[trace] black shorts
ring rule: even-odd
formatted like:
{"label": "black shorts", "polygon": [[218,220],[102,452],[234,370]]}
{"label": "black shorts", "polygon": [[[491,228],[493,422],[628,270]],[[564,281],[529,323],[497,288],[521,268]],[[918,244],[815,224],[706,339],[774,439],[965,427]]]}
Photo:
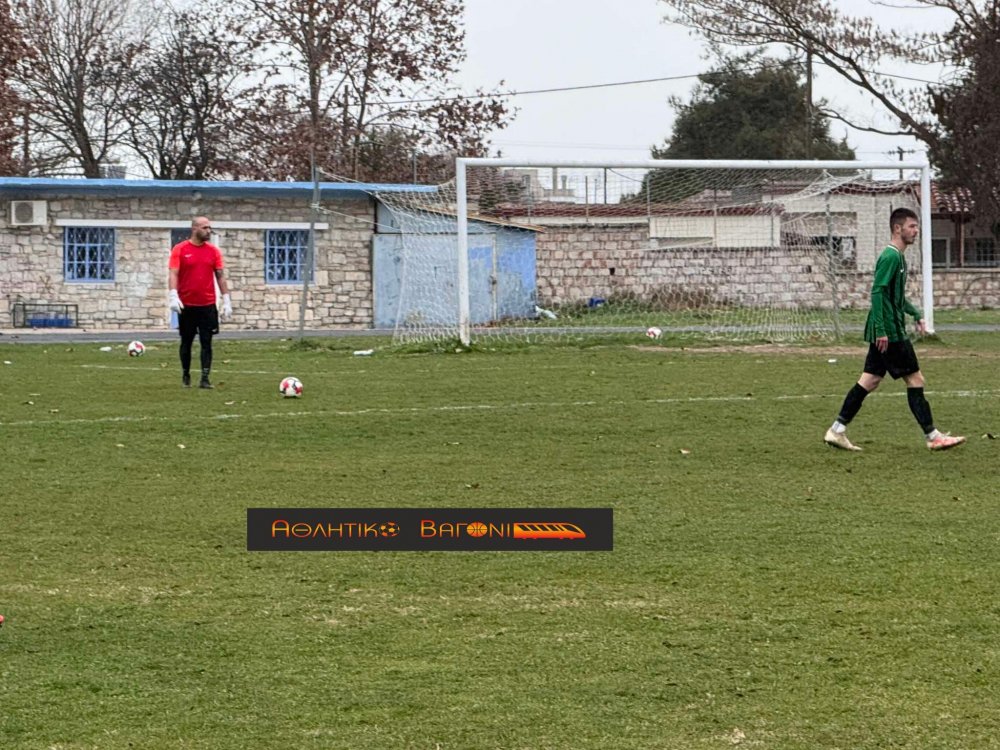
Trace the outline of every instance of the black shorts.
{"label": "black shorts", "polygon": [[871,342],[863,370],[866,373],[880,377],[884,377],[887,372],[894,380],[914,373],[920,370],[919,364],[911,342],[906,340],[903,341],[890,341],[885,353],[879,352],[875,344]]}
{"label": "black shorts", "polygon": [[197,332],[203,335],[213,335],[219,332],[218,308],[214,304],[205,306],[187,306],[180,312],[178,322],[178,330],[182,338],[193,338]]}

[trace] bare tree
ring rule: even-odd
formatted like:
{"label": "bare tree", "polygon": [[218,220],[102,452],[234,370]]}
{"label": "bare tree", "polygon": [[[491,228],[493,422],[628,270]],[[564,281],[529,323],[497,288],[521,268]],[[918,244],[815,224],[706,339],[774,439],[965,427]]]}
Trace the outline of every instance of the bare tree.
{"label": "bare tree", "polygon": [[[906,35],[893,28],[881,28],[869,17],[852,17],[842,12],[829,0],[661,0],[673,10],[667,19],[688,26],[715,47],[740,46],[785,45],[823,64],[851,83],[869,93],[898,123],[898,127],[888,130],[853,119],[841,112],[826,110],[823,115],[842,121],[856,129],[893,135],[912,135],[931,146],[937,141],[934,119],[930,117],[924,88],[901,85],[899,80],[880,72],[882,63],[891,60],[926,63],[947,61],[950,57],[945,35],[937,32]],[[930,6],[972,5],[971,0],[913,0],[914,4]]]}
{"label": "bare tree", "polygon": [[26,107],[9,83],[20,60],[31,54],[23,39],[22,31],[12,18],[11,9],[8,0],[0,0],[0,28],[3,32],[0,36],[0,175],[11,175],[26,172],[27,165],[14,153],[19,136],[23,137],[18,126]]}
{"label": "bare tree", "polygon": [[[898,124],[895,128],[881,128],[827,108],[822,113],[862,131],[913,136],[927,145],[932,161],[943,175],[972,189],[979,211],[989,222],[1000,216],[1000,161],[996,148],[1000,135],[997,113],[1000,109],[1000,0],[914,0],[898,9],[901,14],[908,9],[935,9],[948,15],[952,22],[941,29],[906,35],[896,28],[882,28],[866,16],[853,17],[839,11],[831,0],[661,0],[673,10],[668,19],[688,26],[715,47],[783,44],[820,63],[864,91]],[[884,73],[886,63],[893,61],[923,64],[942,63],[950,73],[939,83],[908,80]]]}
{"label": "bare tree", "polygon": [[[243,22],[223,5],[205,4],[184,10],[162,9],[155,36],[134,47],[120,49],[113,65],[106,66],[108,77],[125,81],[121,115],[127,125],[122,140],[156,179],[207,179],[239,171],[240,155],[235,134],[246,112],[261,95],[261,83],[255,79],[256,64],[254,58],[257,41],[247,33]],[[115,87],[115,80],[104,80],[106,86]]]}
{"label": "bare tree", "polygon": [[395,133],[392,143],[404,142],[426,154],[452,150],[475,153],[484,149],[489,133],[504,126],[510,115],[502,97],[481,92],[473,99],[458,98],[451,83],[464,57],[464,32],[459,23],[463,7],[459,0],[242,0],[262,21],[261,32],[270,43],[276,65],[295,79],[283,89],[280,106],[272,107],[270,142],[284,141],[288,146],[280,163],[274,165],[278,173],[291,167],[298,177],[308,176],[309,152],[314,149],[318,164],[356,180],[374,171],[364,162],[372,144],[385,141],[389,132]]}
{"label": "bare tree", "polygon": [[1000,140],[1000,41],[1000,7],[994,1],[966,27],[955,26],[949,40],[953,47],[958,74],[946,84],[931,89],[932,110],[939,120],[939,140],[931,155],[945,179],[951,186],[969,188],[978,212],[993,227],[994,234],[1000,236],[1000,149],[996,148]]}
{"label": "bare tree", "polygon": [[115,49],[127,43],[128,37],[141,36],[142,30],[135,27],[136,20],[149,18],[137,12],[136,0],[16,0],[13,17],[24,31],[26,41],[34,50],[34,56],[17,67],[15,82],[19,93],[31,105],[31,125],[38,146],[34,156],[37,168],[44,172],[78,171],[87,177],[99,177],[102,164],[110,160],[121,146],[126,125],[122,104],[124,81],[106,73],[107,61],[115,56]]}

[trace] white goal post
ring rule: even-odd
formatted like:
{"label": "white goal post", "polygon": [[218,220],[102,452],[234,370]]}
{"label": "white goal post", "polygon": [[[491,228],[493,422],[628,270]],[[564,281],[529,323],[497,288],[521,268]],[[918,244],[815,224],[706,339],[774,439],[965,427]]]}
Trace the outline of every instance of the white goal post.
{"label": "white goal post", "polygon": [[464,345],[485,337],[529,338],[646,332],[646,325],[672,332],[733,339],[800,340],[842,335],[844,327],[858,327],[867,306],[874,259],[889,238],[889,213],[900,206],[916,210],[921,219],[920,254],[908,262],[921,281],[919,295],[927,331],[934,332],[931,227],[930,168],[926,161],[807,161],[695,160],[584,161],[458,158],[455,179],[431,193],[378,195],[392,215],[399,246],[393,259],[399,288],[390,312],[397,341],[459,339]]}

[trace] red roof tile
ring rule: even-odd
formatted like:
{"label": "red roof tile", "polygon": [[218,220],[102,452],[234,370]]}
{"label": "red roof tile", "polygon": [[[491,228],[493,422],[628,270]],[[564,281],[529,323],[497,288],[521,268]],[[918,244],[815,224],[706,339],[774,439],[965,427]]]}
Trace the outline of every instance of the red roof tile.
{"label": "red roof tile", "polygon": [[975,206],[970,190],[964,187],[951,189],[947,189],[936,182],[931,182],[932,214],[962,215],[974,214]]}
{"label": "red roof tile", "polygon": [[494,214],[506,218],[514,216],[525,217],[605,217],[688,216],[710,216],[714,214],[723,216],[776,215],[783,213],[783,208],[776,204],[764,204],[737,206],[721,206],[716,209],[695,205],[686,206],[675,204],[666,205],[637,203],[601,204],[590,204],[546,202],[529,206],[524,204],[499,204],[490,211]]}

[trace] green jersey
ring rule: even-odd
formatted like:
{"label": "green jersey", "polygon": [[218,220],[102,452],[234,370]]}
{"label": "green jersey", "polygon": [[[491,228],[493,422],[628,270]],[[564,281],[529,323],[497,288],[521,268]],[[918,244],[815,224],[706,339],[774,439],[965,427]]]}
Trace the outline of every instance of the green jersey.
{"label": "green jersey", "polygon": [[864,334],[866,342],[874,343],[877,338],[888,337],[889,341],[906,341],[905,315],[909,314],[916,320],[920,321],[922,314],[905,298],[905,287],[907,276],[907,267],[903,253],[891,245],[887,245],[877,260],[871,295],[871,307],[866,322]]}

